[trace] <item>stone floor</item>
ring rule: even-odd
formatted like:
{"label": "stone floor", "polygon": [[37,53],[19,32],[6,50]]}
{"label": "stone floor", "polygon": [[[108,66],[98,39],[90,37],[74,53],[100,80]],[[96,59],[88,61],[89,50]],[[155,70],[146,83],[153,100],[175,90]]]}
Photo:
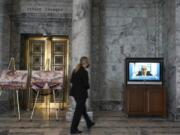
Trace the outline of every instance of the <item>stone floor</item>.
{"label": "stone floor", "polygon": [[[94,119],[96,123],[96,124],[91,130],[87,130],[84,122],[81,122],[80,127],[80,128],[83,132],[84,133],[80,135],[180,135],[180,122],[176,122],[168,121],[167,118],[161,117],[126,117],[126,115],[121,112],[95,112],[94,115]],[[70,122],[66,122],[64,116],[65,112],[60,112],[59,116],[60,120],[58,121],[55,120],[55,114],[52,113],[49,118],[48,112],[43,110],[38,110],[38,112],[36,111],[32,121],[29,120],[30,114],[30,112],[23,112],[22,115],[22,120],[19,122],[16,117],[12,115],[12,113],[1,114],[0,117],[0,135],[70,135],[69,132]]]}

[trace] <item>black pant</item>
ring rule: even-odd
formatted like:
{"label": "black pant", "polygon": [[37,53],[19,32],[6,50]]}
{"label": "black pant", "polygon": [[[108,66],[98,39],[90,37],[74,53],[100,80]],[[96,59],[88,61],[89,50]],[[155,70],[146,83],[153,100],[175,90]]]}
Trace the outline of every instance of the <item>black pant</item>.
{"label": "black pant", "polygon": [[77,131],[78,129],[78,127],[82,114],[86,122],[87,126],[89,126],[92,122],[89,117],[86,110],[86,104],[85,106],[86,101],[86,97],[85,99],[79,99],[75,98],[76,104],[76,106],[74,114],[72,121],[71,127],[71,131]]}

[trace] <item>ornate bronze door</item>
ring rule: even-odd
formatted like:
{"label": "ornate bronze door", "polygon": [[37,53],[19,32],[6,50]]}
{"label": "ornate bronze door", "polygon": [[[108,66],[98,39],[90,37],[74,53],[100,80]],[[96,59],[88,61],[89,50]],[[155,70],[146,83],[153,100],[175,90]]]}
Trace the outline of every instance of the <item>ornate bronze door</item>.
{"label": "ornate bronze door", "polygon": [[[68,63],[68,42],[69,42],[68,38],[54,37],[31,37],[26,40],[25,51],[26,59],[25,63],[26,67],[26,69],[31,70],[63,70],[64,72],[64,88],[60,91],[56,91],[56,103],[53,102],[53,98],[50,90],[47,90],[41,91],[40,95],[41,95],[39,99],[38,100],[37,107],[40,108],[54,108],[58,106],[62,108],[66,107],[67,97],[67,83]],[[32,107],[32,103],[34,102],[35,96],[35,92],[37,91],[30,91],[28,96],[30,100],[27,102],[30,103],[28,107]]]}

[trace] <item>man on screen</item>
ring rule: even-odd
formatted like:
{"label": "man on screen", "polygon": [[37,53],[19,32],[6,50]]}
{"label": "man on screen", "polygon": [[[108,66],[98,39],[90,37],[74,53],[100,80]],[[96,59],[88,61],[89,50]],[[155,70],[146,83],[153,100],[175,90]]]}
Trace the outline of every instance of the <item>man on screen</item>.
{"label": "man on screen", "polygon": [[149,72],[151,71],[147,71],[147,66],[146,65],[142,65],[141,70],[140,72],[139,70],[136,76],[151,76],[153,75]]}

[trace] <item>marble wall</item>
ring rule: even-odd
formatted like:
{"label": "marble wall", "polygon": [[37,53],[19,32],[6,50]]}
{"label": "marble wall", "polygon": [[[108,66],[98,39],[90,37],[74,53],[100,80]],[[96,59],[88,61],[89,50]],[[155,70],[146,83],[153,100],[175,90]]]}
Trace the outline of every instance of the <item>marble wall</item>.
{"label": "marble wall", "polygon": [[123,103],[123,87],[125,75],[125,66],[124,62],[126,57],[162,57],[164,52],[163,48],[162,39],[162,15],[161,4],[159,0],[138,0],[134,1],[130,0],[94,0],[93,4],[92,17],[93,21],[92,34],[92,71],[92,88],[93,108],[97,109],[108,110],[121,110]]}
{"label": "marble wall", "polygon": [[166,83],[168,95],[168,113],[171,119],[175,120],[180,119],[180,73],[180,54],[179,56],[180,48],[180,37],[179,39],[180,31],[180,15],[179,17],[180,9],[180,1],[178,0],[168,0],[166,1],[164,0],[165,5],[164,3],[163,19],[164,17],[163,26],[163,43],[165,46],[165,53],[163,53],[167,55],[164,55],[166,64]]}
{"label": "marble wall", "polygon": [[[21,53],[23,45],[22,40],[23,35],[28,35],[39,34],[48,36],[49,35],[59,35],[71,37],[72,9],[72,0],[37,0],[1,0],[0,3],[0,69],[7,69],[8,64],[10,57],[15,57],[16,63],[16,68],[19,69],[21,65]],[[8,92],[3,91],[0,96],[0,104],[4,104],[5,108],[1,108],[0,113],[4,111],[8,106]]]}
{"label": "marble wall", "polygon": [[176,108],[179,109],[180,109],[180,0],[176,0],[175,6],[176,6],[175,14],[176,16],[175,15],[176,19],[175,18],[176,22],[174,23],[176,23],[175,27],[176,25],[175,33],[176,31],[176,40],[175,38],[176,42],[176,97],[177,101]]}
{"label": "marble wall", "polygon": [[12,18],[12,22],[11,26],[12,30],[11,37],[12,37],[11,50],[11,56],[13,56],[16,58],[16,62],[18,69],[20,65],[20,51],[22,46],[21,41],[21,35],[26,34],[31,34],[29,35],[35,34],[44,35],[46,36],[51,35],[66,36],[71,37],[72,25],[72,1],[70,0],[50,0],[52,1],[46,0],[13,0],[13,9],[11,17]]}
{"label": "marble wall", "polygon": [[170,117],[168,118],[175,120],[180,119],[180,73],[180,37],[179,39],[180,31],[180,15],[179,17],[180,9],[180,1],[178,0],[168,0],[166,1],[164,0],[163,15],[163,40],[164,38],[163,43],[165,46],[165,52],[164,54],[165,62],[166,84],[168,96],[168,113]]}
{"label": "marble wall", "polygon": [[0,3],[0,69],[2,69],[7,68],[7,64],[9,60],[9,53],[10,41],[9,43],[10,39],[10,19],[9,14],[11,11],[11,0],[1,0]]}
{"label": "marble wall", "polygon": [[175,3],[175,34],[176,50],[176,115],[175,119],[178,120],[180,120],[180,36],[179,38],[180,34],[180,0],[176,0]]}
{"label": "marble wall", "polygon": [[[122,110],[123,104],[123,87],[125,75],[124,61],[126,57],[165,57],[165,80],[168,92],[169,109],[172,114],[176,112],[176,108],[180,108],[180,84],[179,80],[180,76],[180,41],[179,37],[180,33],[180,18],[179,14],[180,10],[180,0],[100,0],[92,0],[92,21],[91,28],[92,32],[91,57],[91,88],[92,108],[95,110]],[[22,46],[21,41],[21,35],[26,34],[60,35],[68,35],[71,40],[72,24],[72,0],[1,0],[0,5],[0,68],[6,68],[8,63],[9,57],[12,56],[16,58],[17,69],[20,65],[20,51]]]}
{"label": "marble wall", "polygon": [[[11,11],[11,0],[1,0],[0,3],[0,69],[6,69],[8,66],[9,57],[10,43],[10,19],[9,14]],[[4,105],[9,103],[5,102],[7,101],[7,97],[8,93],[6,92],[2,92],[0,89],[0,99],[1,105],[4,104]],[[6,108],[6,107],[1,107],[0,111],[7,109]]]}

